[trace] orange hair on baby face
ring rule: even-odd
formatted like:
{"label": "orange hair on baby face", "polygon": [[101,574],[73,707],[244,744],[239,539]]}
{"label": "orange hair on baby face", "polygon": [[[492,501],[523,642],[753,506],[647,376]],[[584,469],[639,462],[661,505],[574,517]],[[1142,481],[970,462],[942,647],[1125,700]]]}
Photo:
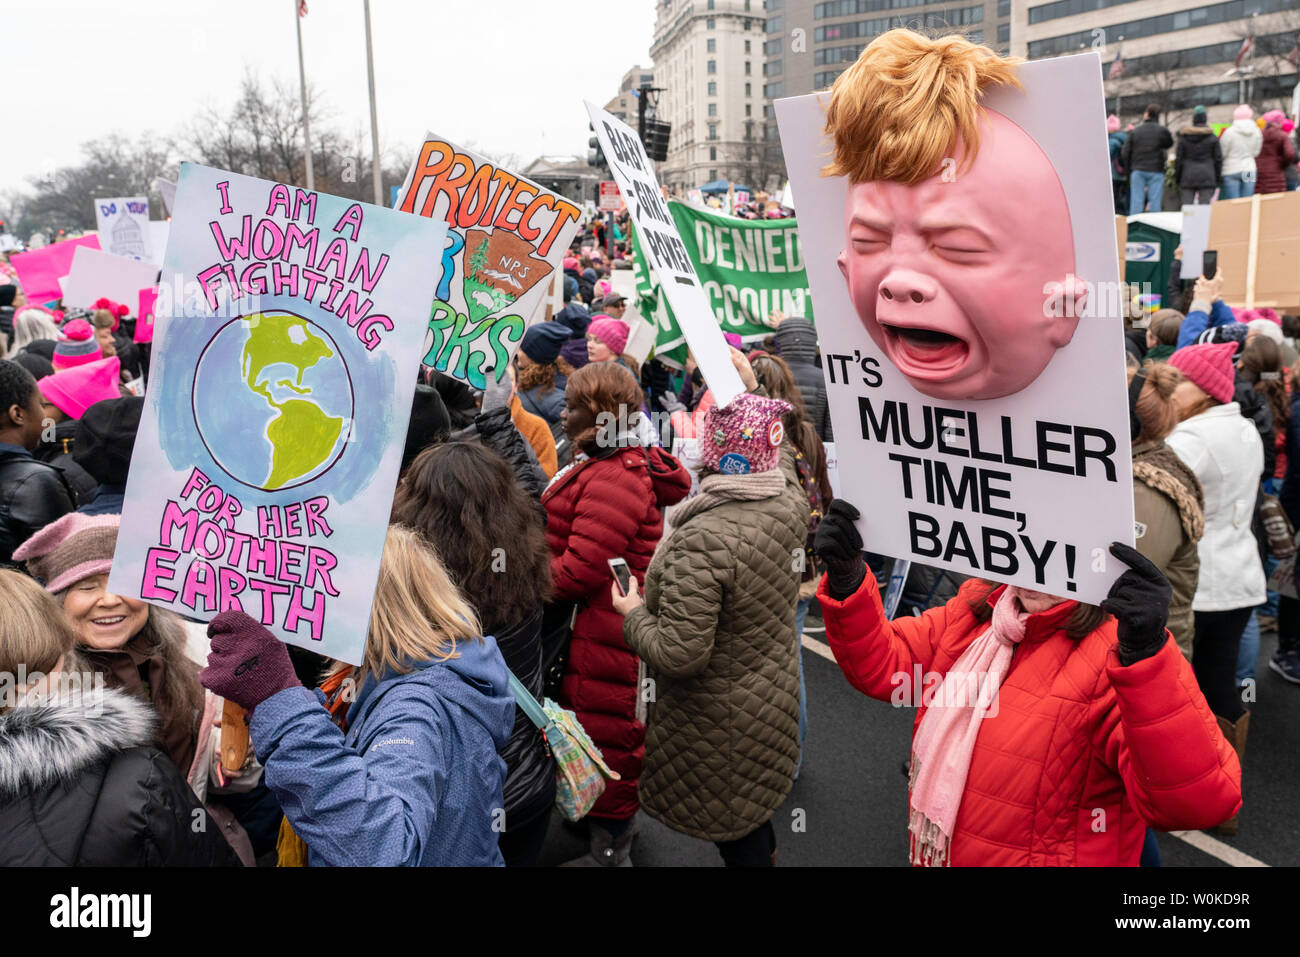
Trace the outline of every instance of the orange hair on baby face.
{"label": "orange hair on baby face", "polygon": [[963,167],[968,166],[978,151],[979,98],[985,87],[999,83],[1022,87],[1013,67],[1022,59],[998,57],[993,51],[955,35],[932,39],[907,29],[895,29],[878,36],[833,84],[825,129],[834,139],[833,161],[823,169],[823,176],[848,176],[850,183],[888,180],[911,186],[937,174],[945,157],[951,156],[959,137],[966,146]]}

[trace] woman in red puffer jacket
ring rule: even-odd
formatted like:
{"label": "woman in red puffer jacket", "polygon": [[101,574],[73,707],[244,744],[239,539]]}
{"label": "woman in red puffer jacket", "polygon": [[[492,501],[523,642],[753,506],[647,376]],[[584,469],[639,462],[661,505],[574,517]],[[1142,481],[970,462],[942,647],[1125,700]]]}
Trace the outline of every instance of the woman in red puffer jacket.
{"label": "woman in red puffer jacket", "polygon": [[574,461],[559,472],[543,494],[555,600],[579,602],[561,694],[563,704],[572,710],[621,780],[611,781],[587,818],[591,833],[591,854],[571,863],[627,866],[634,831],[630,825],[638,809],[637,785],[644,757],[645,723],[638,713],[640,662],[623,640],[623,618],[612,608],[610,558],[623,558],[640,584],[663,530],[663,509],[683,499],[690,489],[690,476],[676,459],[657,448],[642,448],[636,436],[643,394],[633,374],[617,363],[593,363],[576,371],[567,382],[562,423],[576,451]]}
{"label": "woman in red puffer jacket", "polygon": [[819,590],[829,644],[850,684],[872,697],[916,707],[908,807],[913,864],[927,866],[1137,866],[1147,825],[1163,831],[1216,827],[1241,806],[1240,764],[1223,736],[1186,661],[1164,627],[1171,588],[1158,569],[1132,548],[1116,543],[1110,552],[1130,568],[1116,580],[1102,608],[1010,586],[968,580],[954,599],[915,618],[886,619],[873,575],[865,573],[855,507],[837,499],[818,528],[816,549],[829,568]]}

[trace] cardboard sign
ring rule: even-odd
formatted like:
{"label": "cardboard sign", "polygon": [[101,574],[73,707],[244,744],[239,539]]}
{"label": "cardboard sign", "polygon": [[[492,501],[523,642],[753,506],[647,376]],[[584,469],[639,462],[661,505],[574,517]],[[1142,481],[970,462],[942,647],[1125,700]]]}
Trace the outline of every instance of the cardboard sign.
{"label": "cardboard sign", "polygon": [[1229,303],[1247,308],[1270,307],[1279,312],[1300,312],[1300,192],[1290,191],[1215,202],[1210,207],[1210,227],[1207,248],[1218,250],[1218,267],[1224,278],[1223,299]]}
{"label": "cardboard sign", "polygon": [[151,239],[147,196],[95,199],[97,226],[102,249],[112,254],[134,259],[149,259],[151,255]]}
{"label": "cardboard sign", "polygon": [[563,197],[434,133],[428,133],[399,193],[396,209],[447,223],[446,246],[427,264],[436,276],[436,293],[422,355],[423,363],[481,390],[486,385],[485,370],[492,367],[501,376],[521,341],[529,321],[549,296],[552,274],[559,271],[578,226],[580,208]]}
{"label": "cardboard sign", "polygon": [[[796,220],[741,220],[671,200],[667,205],[715,317],[723,332],[737,333],[746,342],[760,341],[774,332],[767,319],[774,309],[788,316],[813,319],[813,306]],[[655,346],[656,354],[680,365],[685,360],[684,337],[673,311],[645,264],[638,235],[634,230],[634,269],[640,303],[655,318],[658,331]]]}
{"label": "cardboard sign", "polygon": [[373,598],[416,380],[422,325],[401,318],[430,308],[437,278],[427,269],[444,245],[444,224],[337,197],[187,163],[181,165],[172,233],[158,295],[150,383],[133,455],[109,589],[204,621],[229,608],[242,609],[285,641],[354,664],[362,660]]}
{"label": "cardboard sign", "polygon": [[857,184],[821,174],[834,145],[825,130],[828,94],[783,99],[775,104],[789,175],[799,197],[799,218],[835,432],[840,492],[862,510],[861,532],[870,550],[1087,602],[1100,602],[1124,567],[1107,552],[1112,541],[1133,542],[1133,506],[1122,314],[1126,291],[1119,282],[1100,67],[1096,53],[1019,65],[1023,91],[995,85],[981,99],[979,154],[969,166],[954,157],[917,184],[881,181]]}
{"label": "cardboard sign", "polygon": [[91,234],[74,239],[60,242],[27,252],[13,255],[9,261],[17,272],[24,293],[29,302],[45,304],[59,300],[62,295],[59,280],[68,275],[74,254],[80,246],[96,250],[101,249],[98,235]]}
{"label": "cardboard sign", "polygon": [[587,102],[586,106],[604,154],[629,210],[647,265],[654,270],[700,370],[719,405],[723,406],[745,391],[738,372],[732,364],[730,351],[711,309],[684,243],[674,223],[643,145],[633,130],[603,109]]}
{"label": "cardboard sign", "polygon": [[135,307],[140,289],[154,286],[158,277],[159,267],[151,261],[132,259],[85,247],[76,250],[67,276],[62,282],[64,305],[76,308],[89,308],[94,301],[102,297]]}

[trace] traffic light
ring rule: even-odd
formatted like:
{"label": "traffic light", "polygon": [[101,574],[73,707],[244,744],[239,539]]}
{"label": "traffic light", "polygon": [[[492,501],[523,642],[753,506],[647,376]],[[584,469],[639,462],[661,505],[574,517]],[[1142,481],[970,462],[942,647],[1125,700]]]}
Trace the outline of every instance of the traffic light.
{"label": "traffic light", "polygon": [[647,153],[650,159],[656,161],[665,161],[667,157],[668,147],[671,129],[671,123],[654,120],[647,120],[644,144]]}
{"label": "traffic light", "polygon": [[[597,168],[604,168],[608,166],[604,156],[597,136],[594,135],[589,138],[589,145],[588,162],[589,166]],[[589,128],[594,134],[594,128],[589,123]]]}

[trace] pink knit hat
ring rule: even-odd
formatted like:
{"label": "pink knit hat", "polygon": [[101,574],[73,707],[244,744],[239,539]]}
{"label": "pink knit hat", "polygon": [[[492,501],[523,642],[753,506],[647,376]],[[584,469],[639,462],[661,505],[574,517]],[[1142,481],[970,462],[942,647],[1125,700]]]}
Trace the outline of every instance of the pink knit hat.
{"label": "pink knit hat", "polygon": [[1107,119],[1107,128],[1108,132],[1116,132],[1120,130],[1121,122],[1119,118],[1114,114],[1110,114]]}
{"label": "pink knit hat", "polygon": [[56,371],[96,361],[103,356],[93,328],[87,321],[78,319],[70,321],[63,326],[62,335],[56,344],[52,358],[52,364]]}
{"label": "pink knit hat", "polygon": [[118,385],[120,377],[120,361],[116,355],[63,370],[39,380],[37,384],[44,398],[56,406],[71,419],[80,419],[87,408],[100,401],[120,398],[122,394]]}
{"label": "pink knit hat", "polygon": [[793,407],[784,401],[747,393],[736,398],[725,407],[712,406],[706,414],[700,432],[699,445],[701,462],[705,468],[726,474],[746,474],[770,471],[778,467],[784,431],[781,417]]}
{"label": "pink knit hat", "polygon": [[1188,379],[1220,403],[1232,402],[1234,391],[1233,359],[1237,350],[1237,342],[1223,342],[1189,346],[1177,350],[1169,358],[1168,363],[1178,369]]}
{"label": "pink knit hat", "polygon": [[603,314],[599,314],[593,318],[588,328],[587,335],[596,337],[614,353],[619,356],[624,352],[629,334],[629,326],[622,321]]}
{"label": "pink knit hat", "polygon": [[565,257],[562,262],[562,269],[567,270],[571,269],[578,270],[580,266],[579,260],[575,257],[569,256],[571,257]]}
{"label": "pink knit hat", "polygon": [[1249,105],[1243,104],[1236,107],[1233,112],[1233,116],[1234,120],[1241,119],[1252,119],[1254,115],[1253,109]]}
{"label": "pink knit hat", "polygon": [[1261,118],[1265,124],[1274,123],[1280,124],[1286,120],[1285,114],[1280,110],[1274,109],[1263,114]]}
{"label": "pink knit hat", "polygon": [[120,521],[120,514],[93,516],[73,512],[48,525],[19,546],[13,554],[14,561],[26,561],[29,572],[35,577],[44,581],[46,590],[53,593],[61,592],[85,578],[110,572]]}

